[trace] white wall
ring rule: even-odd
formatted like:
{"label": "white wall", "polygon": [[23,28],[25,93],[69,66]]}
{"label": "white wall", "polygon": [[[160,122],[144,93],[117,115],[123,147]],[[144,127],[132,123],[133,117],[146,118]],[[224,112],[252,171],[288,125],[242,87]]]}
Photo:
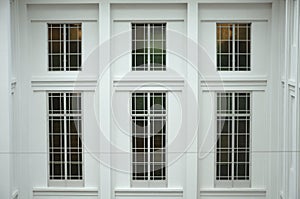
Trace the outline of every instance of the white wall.
{"label": "white wall", "polygon": [[[134,196],[138,198],[142,198],[155,194],[160,198],[160,191],[167,195],[163,197],[173,197],[167,193],[176,187],[182,190],[185,186],[185,172],[186,166],[184,152],[178,145],[178,141],[184,142],[185,126],[182,110],[184,105],[183,87],[176,91],[169,87],[169,80],[184,81],[186,74],[187,67],[185,50],[186,48],[186,4],[137,4],[133,6],[124,4],[115,4],[111,6],[111,77],[113,82],[118,82],[121,87],[117,85],[113,85],[111,111],[111,119],[112,123],[111,134],[112,153],[111,158],[111,164],[113,169],[112,176],[112,190],[115,192],[116,198],[129,198]],[[139,197],[139,194],[134,194],[135,187],[131,185],[131,158],[130,154],[131,148],[131,143],[130,102],[131,92],[136,90],[144,90],[148,91],[159,90],[167,91],[167,104],[168,110],[167,129],[167,187],[163,189],[155,188],[151,192],[143,194]],[[167,67],[167,71],[163,72],[131,72],[131,23],[145,21],[166,22],[167,32]],[[122,192],[124,194],[118,194],[118,189],[128,189]],[[144,81],[148,81],[147,85],[143,87]],[[130,82],[130,86],[124,81]],[[182,199],[182,196],[177,197]]]}
{"label": "white wall", "polygon": [[0,198],[9,198],[11,193],[11,167],[10,163],[12,158],[10,151],[11,134],[10,123],[11,116],[10,101],[11,99],[10,94],[10,90],[11,58],[10,29],[10,8],[9,1],[0,1],[0,23],[2,31],[0,31],[1,44],[0,47],[0,58],[1,62],[0,67],[1,72],[0,75],[1,82],[0,87],[1,96],[0,101],[0,154],[0,177],[2,180],[0,184]]}
{"label": "white wall", "polygon": [[[279,119],[286,122],[282,127],[284,144],[282,150],[288,150],[288,142],[297,140],[292,146],[293,151],[299,149],[299,80],[300,74],[298,58],[299,46],[296,41],[286,55],[292,58],[291,64],[287,61],[285,67],[279,67],[282,59],[277,53],[282,35],[278,33],[277,20],[280,16],[277,12],[278,7],[283,6],[277,0],[264,2],[255,0],[227,1],[220,3],[204,3],[191,0],[174,2],[153,0],[143,4],[134,0],[109,2],[70,0],[60,1],[33,0],[14,2],[15,18],[13,39],[14,59],[9,61],[9,32],[1,31],[0,36],[7,39],[0,47],[0,56],[5,58],[1,66],[1,93],[6,93],[5,98],[1,98],[1,124],[4,128],[4,137],[0,139],[0,152],[9,150],[9,112],[10,89],[9,62],[14,62],[17,85],[13,99],[15,116],[14,133],[15,131],[14,149],[27,155],[18,154],[14,159],[15,172],[10,176],[9,158],[4,152],[0,154],[2,182],[16,181],[13,189],[9,189],[10,183],[1,184],[0,191],[4,198],[9,198],[9,192],[19,189],[19,198],[25,199],[72,198],[98,198],[183,198],[187,199],[204,198],[258,198],[279,199],[277,183],[282,180],[282,198],[293,198],[297,192],[297,187],[290,191],[288,183],[299,182],[299,178],[293,179],[290,170],[299,171],[299,157],[285,155],[279,160],[279,154],[269,152],[280,148],[281,139],[277,140],[281,130],[277,129],[280,112],[276,97],[280,96],[278,87],[281,68],[284,86],[292,82],[294,86],[294,100],[291,104],[289,89],[285,86],[282,97],[284,114]],[[145,81],[149,82],[145,90],[161,89],[168,92],[168,157],[167,188],[137,189],[130,185],[130,106],[129,102],[130,92],[140,86]],[[217,189],[214,185],[215,156],[212,152],[215,137],[214,108],[215,91],[224,90],[247,90],[252,92],[252,144],[251,189]],[[78,188],[56,188],[48,186],[46,90],[79,90],[83,92],[84,124],[84,187]],[[215,22],[226,20],[250,21],[252,26],[251,72],[216,72],[215,67],[216,30]],[[131,72],[131,23],[143,21],[167,22],[167,72]],[[47,22],[59,22],[82,21],[83,33],[83,58],[84,64],[82,72],[47,72]],[[9,30],[8,2],[0,1],[0,21],[5,20],[4,26]],[[285,162],[282,177],[277,178],[281,162]],[[201,119],[198,131],[197,126],[198,117]]]}
{"label": "white wall", "polygon": [[284,33],[285,48],[281,51],[284,55],[284,63],[281,70],[282,86],[281,94],[282,92],[281,108],[284,112],[281,116],[282,137],[282,141],[281,149],[283,153],[280,159],[282,163],[281,184],[281,198],[285,199],[292,198],[299,198],[300,194],[299,190],[300,176],[299,170],[300,166],[299,150],[300,148],[300,133],[299,128],[300,118],[299,114],[300,106],[299,102],[300,96],[300,89],[299,84],[300,80],[299,49],[299,43],[300,39],[299,30],[299,1],[287,0],[284,3],[284,11],[286,23],[284,25]]}
{"label": "white wall", "polygon": [[[272,132],[268,131],[268,109],[267,97],[272,94],[267,92],[270,63],[270,57],[271,53],[270,49],[271,41],[269,36],[271,29],[271,4],[243,4],[238,3],[228,4],[200,3],[198,15],[199,19],[199,68],[201,76],[200,120],[199,143],[199,180],[200,194],[201,198],[241,198],[271,198],[268,193],[269,187],[268,180],[272,174],[268,172],[271,166],[268,162],[271,158],[269,151],[269,138]],[[215,168],[216,118],[215,112],[216,106],[215,102],[216,98],[215,92],[221,91],[247,91],[251,92],[251,125],[250,188],[242,188],[224,189],[215,187]],[[251,22],[251,71],[216,71],[216,22],[227,22],[225,21],[242,22]]]}

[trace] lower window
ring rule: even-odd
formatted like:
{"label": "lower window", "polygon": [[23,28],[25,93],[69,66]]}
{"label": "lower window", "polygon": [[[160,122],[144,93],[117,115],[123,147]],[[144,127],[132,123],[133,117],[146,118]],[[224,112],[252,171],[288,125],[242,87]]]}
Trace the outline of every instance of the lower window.
{"label": "lower window", "polygon": [[58,92],[56,93],[48,93],[48,117],[49,127],[48,131],[49,141],[49,186],[82,185],[83,181],[82,154],[82,121],[81,98],[81,93],[72,93]]}
{"label": "lower window", "polygon": [[250,150],[251,118],[250,93],[244,92],[225,92],[223,93],[217,93],[217,132],[216,155],[216,186],[227,187],[250,187]]}
{"label": "lower window", "polygon": [[132,94],[132,108],[131,112],[132,126],[132,184],[135,185],[149,186],[154,185],[165,185],[166,179],[166,123],[167,119],[166,100],[166,92],[137,92]]}

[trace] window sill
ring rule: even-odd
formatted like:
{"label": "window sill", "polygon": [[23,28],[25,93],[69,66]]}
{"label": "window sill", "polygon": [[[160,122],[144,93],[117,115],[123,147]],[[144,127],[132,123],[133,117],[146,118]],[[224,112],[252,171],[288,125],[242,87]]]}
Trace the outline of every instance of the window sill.
{"label": "window sill", "polygon": [[177,91],[181,92],[184,88],[185,84],[185,80],[180,77],[173,77],[175,76],[167,77],[162,77],[156,76],[158,77],[146,76],[141,76],[139,77],[133,77],[119,78],[115,78],[113,81],[113,86],[115,90],[120,91],[145,90],[144,91],[154,90],[171,91]]}
{"label": "window sill", "polygon": [[115,189],[115,196],[128,196],[132,197],[139,196],[144,197],[155,196],[174,197],[183,197],[183,189],[181,188],[119,188]]}
{"label": "window sill", "polygon": [[39,91],[58,90],[76,90],[91,91],[95,91],[95,90],[97,86],[97,78],[95,77],[89,77],[69,76],[36,76],[31,78],[31,86],[34,92],[35,91]]}
{"label": "window sill", "polygon": [[266,189],[262,188],[263,189],[259,188],[206,188],[204,189],[200,189],[200,196],[225,196],[229,197],[238,196],[258,196],[265,197],[267,192]]}
{"label": "window sill", "polygon": [[96,188],[91,187],[85,188],[78,188],[60,187],[53,187],[39,188],[35,187],[37,188],[33,188],[33,196],[98,196],[98,189]]}

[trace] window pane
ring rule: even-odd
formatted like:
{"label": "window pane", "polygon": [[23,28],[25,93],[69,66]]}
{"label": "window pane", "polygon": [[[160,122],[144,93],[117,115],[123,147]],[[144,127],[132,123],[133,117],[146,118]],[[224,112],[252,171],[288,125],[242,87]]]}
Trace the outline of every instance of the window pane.
{"label": "window pane", "polygon": [[[224,92],[222,93],[217,93],[217,132],[216,155],[216,180],[249,180],[250,150],[250,93],[236,92]],[[234,168],[231,166],[234,165]],[[229,104],[226,102],[230,102]]]}
{"label": "window pane", "polygon": [[[72,97],[81,97],[80,93],[48,93],[49,108],[48,112],[49,116],[48,118],[49,122],[49,164],[50,174],[49,179],[61,180],[65,180],[82,179],[82,153],[81,130],[81,105],[77,104],[81,103],[81,99],[76,99],[76,105],[72,106],[70,102]],[[70,113],[69,109],[73,109],[75,106],[77,110],[77,117],[72,113]],[[67,174],[66,176],[65,169],[65,165],[67,165]],[[73,114],[73,116],[69,115]]]}
{"label": "window pane", "polygon": [[166,58],[165,59],[166,50],[165,52],[166,47],[165,38],[165,24],[132,24],[132,70],[137,71],[144,71],[149,70],[154,71],[158,70],[159,71],[165,70]]}
{"label": "window pane", "polygon": [[[235,24],[217,24],[217,50],[216,48],[217,56],[217,70],[222,71],[233,71],[231,70],[240,71],[250,71],[250,64],[251,42],[250,40],[251,24],[241,24],[237,23]],[[233,44],[235,45],[233,49]],[[232,36],[235,35],[235,37]],[[234,55],[234,60],[233,58]]]}
{"label": "window pane", "polygon": [[[165,168],[166,156],[165,152],[166,140],[166,93],[161,93],[145,92],[143,93],[132,93],[132,163],[133,170],[132,179],[135,180],[166,180]],[[148,101],[150,101],[150,106],[148,106]],[[148,128],[150,131],[148,134]],[[158,166],[163,168],[157,168]]]}

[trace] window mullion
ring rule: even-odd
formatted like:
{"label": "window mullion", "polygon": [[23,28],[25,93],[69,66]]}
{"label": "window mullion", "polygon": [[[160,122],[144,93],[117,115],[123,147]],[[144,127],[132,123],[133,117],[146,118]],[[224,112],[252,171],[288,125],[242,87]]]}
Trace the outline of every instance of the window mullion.
{"label": "window mullion", "polygon": [[233,115],[231,119],[232,119],[232,134],[231,132],[232,138],[232,144],[231,148],[232,154],[231,153],[232,157],[231,172],[231,181],[233,187],[234,178],[235,174],[234,166],[235,162],[234,158],[235,158],[234,152],[235,148],[235,142],[234,144],[235,140],[235,112],[234,114],[235,108],[235,93],[232,93],[232,109]]}
{"label": "window mullion", "polygon": [[233,47],[232,51],[233,49],[232,54],[232,66],[234,72],[235,70],[236,65],[235,62],[235,53],[236,55],[235,50],[236,50],[235,47],[235,24],[233,24],[232,27],[232,49]]}
{"label": "window mullion", "polygon": [[148,119],[147,117],[148,122],[148,126],[147,129],[148,127],[147,132],[148,130],[147,138],[147,142],[148,148],[147,146],[148,150],[147,148],[148,154],[147,153],[148,162],[148,182],[150,179],[150,173],[151,169],[150,164],[150,137],[151,139],[150,133],[151,135],[150,129],[151,125],[150,127],[151,123],[150,114],[150,92],[148,92],[147,95],[147,105]]}
{"label": "window mullion", "polygon": [[66,93],[64,93],[63,95],[64,107],[64,111],[63,109],[64,113],[64,166],[65,170],[64,175],[64,179],[67,180],[67,127],[66,112]]}
{"label": "window mullion", "polygon": [[66,55],[66,48],[67,50],[66,45],[66,24],[64,24],[63,27],[63,35],[64,33],[63,38],[64,49],[63,56],[63,61],[64,59],[63,66],[64,67],[63,71],[66,71],[66,64],[67,60]]}
{"label": "window mullion", "polygon": [[147,51],[147,55],[148,63],[147,61],[148,69],[149,71],[150,69],[150,63],[151,65],[150,60],[150,55],[151,57],[150,52],[150,47],[151,41],[150,43],[151,38],[150,33],[151,32],[150,27],[151,27],[149,23],[147,26],[147,36],[148,34],[147,41],[148,46]]}

